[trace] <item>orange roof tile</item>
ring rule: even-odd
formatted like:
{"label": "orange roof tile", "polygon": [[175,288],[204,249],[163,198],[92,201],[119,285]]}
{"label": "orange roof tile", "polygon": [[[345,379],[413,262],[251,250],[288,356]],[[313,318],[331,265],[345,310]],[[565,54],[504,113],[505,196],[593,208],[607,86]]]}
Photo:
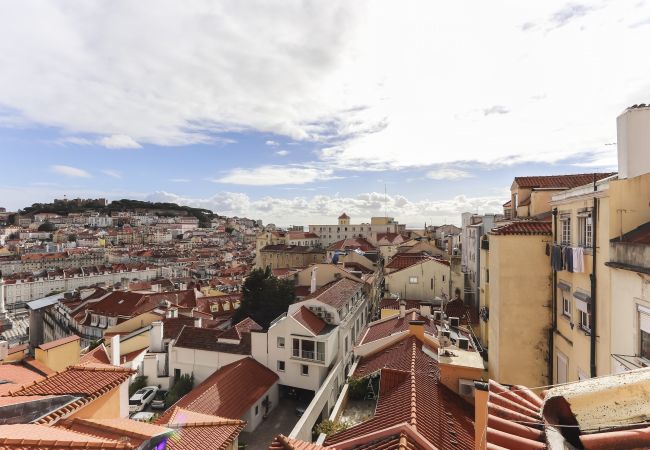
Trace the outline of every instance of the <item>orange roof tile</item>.
{"label": "orange roof tile", "polygon": [[78,364],[82,365],[91,364],[111,364],[110,358],[106,349],[103,343],[91,350],[81,357]]}
{"label": "orange roof tile", "polygon": [[359,281],[358,282],[347,278],[341,278],[341,279],[328,283],[306,297],[306,299],[316,299],[337,309],[339,309],[348,302],[357,291],[363,286],[363,282]]}
{"label": "orange roof tile", "polygon": [[304,306],[300,306],[291,316],[302,325],[309,331],[314,335],[318,335],[327,325],[324,321],[310,310]]}
{"label": "orange roof tile", "polygon": [[102,448],[132,448],[132,446],[126,443],[121,443],[113,439],[107,439],[79,433],[62,428],[48,426],[35,424],[0,425],[0,449],[38,449],[55,450],[73,448],[85,448],[89,449]]}
{"label": "orange roof tile", "polygon": [[611,176],[617,174],[614,172],[608,173],[589,173],[565,175],[539,176],[533,176],[515,177],[514,181],[519,188],[545,188],[568,189],[573,188],[591,183],[595,180],[597,181]]}
{"label": "orange roof tile", "polygon": [[[250,357],[246,357],[240,360],[225,366],[215,372],[195,388],[177,402],[174,406],[200,413],[213,415],[235,419],[239,419],[249,409],[279,380],[279,376]],[[167,423],[172,412],[168,411],[159,419],[157,423]]]}
{"label": "orange roof tile", "polygon": [[488,234],[495,235],[551,235],[552,231],[552,227],[551,222],[541,221],[520,220],[522,221],[517,221],[501,226],[492,229]]}

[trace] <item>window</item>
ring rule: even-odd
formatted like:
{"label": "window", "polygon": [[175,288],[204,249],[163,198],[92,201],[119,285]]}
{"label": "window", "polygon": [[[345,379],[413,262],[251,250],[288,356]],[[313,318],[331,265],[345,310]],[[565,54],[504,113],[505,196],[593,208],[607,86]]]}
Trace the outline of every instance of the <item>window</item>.
{"label": "window", "polygon": [[280,348],[285,348],[285,338],[283,337],[277,337],[277,347]]}
{"label": "window", "polygon": [[417,284],[418,282],[418,277],[416,276],[413,276],[409,277],[409,283],[412,284]]}
{"label": "window", "polygon": [[585,331],[589,332],[590,330],[590,313],[581,309],[580,312],[580,327]]}
{"label": "window", "polygon": [[561,243],[565,245],[571,245],[571,220],[569,216],[561,218]]}
{"label": "window", "polygon": [[434,280],[432,277],[430,280],[430,289],[433,290],[434,288]]}
{"label": "window", "polygon": [[257,404],[255,407],[255,415],[257,416],[259,413],[259,407]]}
{"label": "window", "polygon": [[280,372],[284,372],[285,370],[285,361],[278,360],[277,363],[277,370]]}
{"label": "window", "polygon": [[572,314],[571,313],[571,299],[568,292],[566,291],[562,291],[563,306],[562,313],[565,317],[571,318]]}
{"label": "window", "polygon": [[442,275],[442,282],[445,282],[446,280],[446,276],[444,275]]}
{"label": "window", "polygon": [[558,351],[557,358],[557,362],[556,366],[557,370],[556,383],[560,384],[566,383],[568,380],[568,358],[559,352]]}
{"label": "window", "polygon": [[309,366],[304,364],[302,365],[301,366],[301,375],[304,376],[308,376],[309,374]]}
{"label": "window", "polygon": [[345,340],[345,351],[347,354],[349,346],[348,342],[348,338],[346,335]]}
{"label": "window", "polygon": [[591,214],[587,216],[581,217],[578,218],[579,234],[579,245],[583,247],[592,247],[592,236],[593,230],[592,219]]}
{"label": "window", "polygon": [[650,309],[638,306],[639,316],[639,355],[642,357],[650,360]]}

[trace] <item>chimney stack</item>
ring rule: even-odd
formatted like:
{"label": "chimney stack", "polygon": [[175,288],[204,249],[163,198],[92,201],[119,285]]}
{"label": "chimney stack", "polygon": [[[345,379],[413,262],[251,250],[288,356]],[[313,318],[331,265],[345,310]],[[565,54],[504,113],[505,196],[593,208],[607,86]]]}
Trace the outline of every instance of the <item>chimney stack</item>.
{"label": "chimney stack", "polygon": [[150,336],[150,352],[161,352],[163,347],[162,341],[163,341],[163,321],[155,321],[151,323]]}
{"label": "chimney stack", "polygon": [[432,304],[429,302],[421,302],[420,305],[420,314],[425,317],[430,317],[432,313]]}
{"label": "chimney stack", "polygon": [[118,334],[111,337],[111,363],[116,366],[120,366],[120,335]]}
{"label": "chimney stack", "polygon": [[399,303],[399,316],[400,318],[404,318],[405,317],[406,307],[406,302],[403,300],[402,299]]}
{"label": "chimney stack", "polygon": [[318,267],[316,266],[315,266],[312,268],[311,275],[310,294],[312,294],[316,291],[317,287],[317,280],[316,275]]}

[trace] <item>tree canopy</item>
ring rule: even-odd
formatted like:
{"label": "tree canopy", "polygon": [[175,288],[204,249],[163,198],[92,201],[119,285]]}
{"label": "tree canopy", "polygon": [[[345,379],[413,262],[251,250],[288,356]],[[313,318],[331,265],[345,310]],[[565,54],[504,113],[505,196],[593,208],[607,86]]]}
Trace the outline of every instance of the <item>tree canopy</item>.
{"label": "tree canopy", "polygon": [[252,319],[264,328],[267,329],[272,321],[280,315],[287,312],[289,305],[295,300],[294,287],[294,283],[290,280],[279,279],[273,276],[269,267],[266,270],[259,268],[252,271],[246,279],[243,286],[243,297],[240,306],[236,311],[233,317],[233,322],[237,323],[249,316]]}
{"label": "tree canopy", "polygon": [[52,232],[56,230],[56,229],[55,225],[50,222],[46,221],[45,221],[38,227],[38,231]]}

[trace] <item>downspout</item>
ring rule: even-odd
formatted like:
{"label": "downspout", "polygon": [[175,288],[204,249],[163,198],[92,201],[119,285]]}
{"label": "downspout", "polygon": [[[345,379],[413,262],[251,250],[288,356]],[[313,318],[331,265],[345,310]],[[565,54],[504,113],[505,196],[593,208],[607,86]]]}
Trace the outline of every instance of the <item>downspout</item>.
{"label": "downspout", "polygon": [[[597,335],[596,324],[597,305],[596,300],[596,284],[597,260],[596,256],[597,250],[597,232],[598,228],[597,224],[598,216],[598,199],[594,197],[592,216],[593,235],[592,238],[592,274],[590,275],[591,283],[591,310],[590,325],[591,329],[590,344],[590,358],[591,362],[590,367],[591,376],[592,378],[596,376],[596,339]],[[596,186],[594,182],[594,191],[596,190]]]}
{"label": "downspout", "polygon": [[[554,266],[552,266],[552,326],[549,331],[548,342],[549,347],[548,370],[548,375],[549,385],[553,384],[554,364],[554,336],[557,329],[557,272]],[[553,229],[551,247],[551,254],[552,256],[553,246],[556,242],[557,228],[557,220],[558,212],[557,208],[553,208],[552,212],[553,220]]]}

